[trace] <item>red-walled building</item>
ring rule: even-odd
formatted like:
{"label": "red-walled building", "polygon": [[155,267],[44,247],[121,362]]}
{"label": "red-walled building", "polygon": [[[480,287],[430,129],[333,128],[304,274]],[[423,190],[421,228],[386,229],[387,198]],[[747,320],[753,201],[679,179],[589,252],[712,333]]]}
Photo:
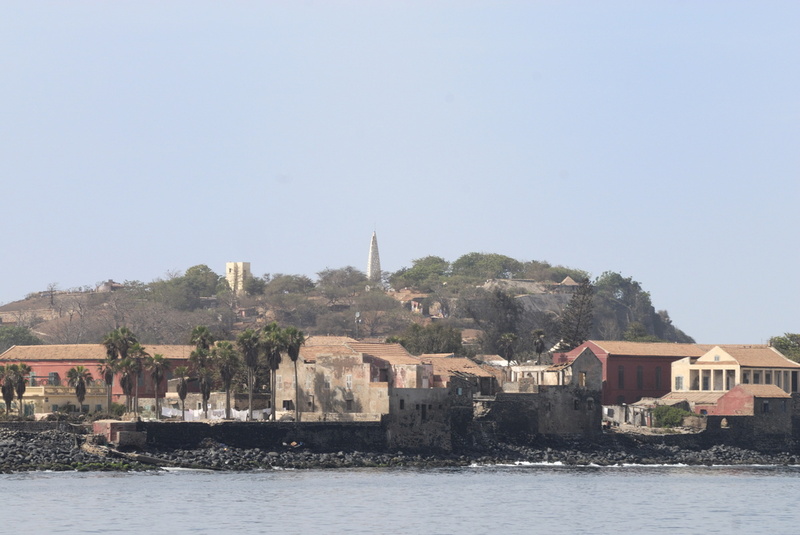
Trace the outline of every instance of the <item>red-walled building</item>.
{"label": "red-walled building", "polygon": [[700,357],[715,346],[698,344],[656,343],[593,340],[585,342],[569,352],[553,354],[554,363],[570,362],[586,351],[593,353],[602,363],[603,378],[602,405],[617,405],[634,403],[644,397],[660,398],[671,391],[672,379],[671,374],[672,362],[687,357]]}
{"label": "red-walled building", "polygon": [[[95,383],[104,384],[98,368],[100,362],[106,358],[106,348],[101,344],[75,344],[71,345],[47,345],[13,346],[0,356],[0,365],[24,363],[32,368],[30,385],[34,386],[45,385],[59,386],[67,384],[67,370],[79,365],[88,369],[94,378]],[[188,359],[195,346],[187,345],[147,345],[144,350],[150,355],[161,354],[170,362],[171,369],[188,364]],[[145,371],[139,381],[138,392],[140,398],[153,398],[156,394],[150,375]],[[115,377],[112,389],[112,401],[119,403],[123,393],[119,383],[119,377]],[[167,380],[173,376],[170,371],[159,387],[159,395],[163,396],[166,390]]]}

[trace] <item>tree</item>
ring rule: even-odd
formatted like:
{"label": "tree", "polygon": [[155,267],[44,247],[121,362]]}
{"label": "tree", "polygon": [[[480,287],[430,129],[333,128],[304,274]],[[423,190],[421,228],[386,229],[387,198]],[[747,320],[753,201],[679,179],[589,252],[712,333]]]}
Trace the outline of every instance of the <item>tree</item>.
{"label": "tree", "polygon": [[226,394],[226,419],[231,419],[231,399],[230,401],[231,386],[235,377],[241,366],[241,361],[238,353],[233,343],[226,341],[218,341],[212,349],[212,356],[224,390]]}
{"label": "tree", "polygon": [[82,412],[83,402],[85,400],[87,385],[93,381],[93,378],[89,370],[83,366],[79,365],[68,370],[67,375],[68,385],[74,388],[79,408]]}
{"label": "tree", "polygon": [[473,319],[483,332],[481,336],[481,350],[488,355],[501,352],[500,338],[503,334],[510,333],[516,334],[520,332],[520,326],[522,314],[522,307],[518,300],[511,294],[500,289],[489,290],[478,289],[466,294],[465,305],[467,315]]}
{"label": "tree", "polygon": [[284,335],[286,351],[290,359],[293,363],[294,367],[295,401],[295,421],[300,421],[300,401],[299,394],[298,371],[297,364],[299,357],[301,348],[305,343],[306,339],[304,333],[292,326],[284,328]]}
{"label": "tree", "polygon": [[165,378],[171,367],[170,362],[160,354],[155,354],[151,356],[148,355],[145,361],[145,367],[150,373],[154,386],[156,419],[160,419],[159,387],[163,379]]}
{"label": "tree", "polygon": [[189,371],[188,366],[177,366],[174,371],[174,375],[178,378],[177,393],[181,403],[182,420],[185,420],[185,400],[188,394],[188,381],[187,379]]}
{"label": "tree", "polygon": [[329,305],[348,305],[352,304],[352,299],[356,296],[358,292],[362,291],[368,283],[366,275],[362,272],[351,266],[337,269],[326,269],[318,273],[318,282],[317,287],[323,297],[327,299]]}
{"label": "tree", "polygon": [[198,349],[209,351],[214,342],[214,337],[207,326],[195,326],[190,335],[190,344],[194,345]]}
{"label": "tree", "polygon": [[128,328],[124,326],[113,330],[104,337],[102,343],[105,346],[107,355],[109,359],[123,359],[128,357],[131,348],[138,343],[136,335]]}
{"label": "tree", "polygon": [[276,418],[276,382],[277,378],[276,373],[281,361],[283,352],[286,346],[282,330],[275,322],[267,325],[261,330],[260,337],[260,346],[268,370],[270,374],[270,392],[271,418],[274,422]]}
{"label": "tree", "polygon": [[578,288],[572,296],[561,316],[560,327],[560,334],[562,343],[562,347],[566,350],[574,348],[578,346],[588,339],[592,327],[593,317],[593,303],[592,299],[593,287],[588,279],[584,279]]}
{"label": "tree", "polygon": [[19,364],[13,364],[10,366],[15,367],[14,372],[14,386],[19,405],[19,416],[23,418],[24,414],[23,396],[26,390],[28,378],[32,370],[30,366],[24,363]]}
{"label": "tree", "polygon": [[136,369],[137,365],[133,358],[127,357],[116,362],[115,367],[120,376],[119,381],[121,387],[126,398],[126,412],[131,412],[133,405],[133,394],[134,386],[137,375]]}
{"label": "tree", "polygon": [[214,378],[212,364],[210,357],[210,350],[199,347],[191,352],[189,359],[193,366],[198,379],[201,394],[204,417],[208,419],[208,403]]}
{"label": "tree", "polygon": [[11,404],[13,401],[15,392],[14,387],[15,383],[14,370],[10,367],[13,365],[8,365],[6,366],[0,366],[0,391],[5,402],[6,414],[10,416],[11,410]]}
{"label": "tree", "polygon": [[429,292],[433,291],[440,286],[449,272],[450,268],[450,263],[438,256],[427,256],[412,261],[412,268],[403,268],[390,276],[390,282],[394,288],[403,288],[408,287],[421,292]]}
{"label": "tree", "polygon": [[538,329],[533,332],[533,337],[534,339],[533,344],[534,352],[536,353],[537,357],[536,363],[537,365],[541,363],[541,354],[545,351],[546,347],[545,342],[545,334],[543,330]]}
{"label": "tree", "polygon": [[138,416],[139,402],[139,384],[141,381],[141,375],[144,368],[144,364],[150,356],[142,345],[137,343],[130,347],[129,353],[134,363],[133,370],[134,374],[134,414]]}
{"label": "tree", "polygon": [[255,387],[255,382],[259,365],[260,348],[261,344],[260,340],[259,333],[251,329],[247,329],[241,333],[237,339],[237,345],[242,355],[246,371],[246,375],[248,394],[248,420],[252,420],[253,416],[252,400]]}
{"label": "tree", "polygon": [[507,360],[507,365],[510,367],[514,354],[514,346],[518,338],[516,334],[512,333],[503,333],[499,338],[498,345],[501,351],[502,356]]}
{"label": "tree", "polygon": [[387,339],[387,342],[395,342],[399,343],[412,354],[417,355],[428,353],[461,353],[463,349],[461,330],[442,322],[437,321],[426,326],[415,323],[410,324],[400,336]]}
{"label": "tree", "polygon": [[788,358],[796,362],[800,362],[800,334],[794,333],[786,333],[782,336],[777,336],[769,338],[769,345],[771,346]]}
{"label": "tree", "polygon": [[5,326],[0,326],[0,353],[4,352],[11,347],[17,345],[42,345],[44,342],[32,333],[28,327],[3,325]]}
{"label": "tree", "polygon": [[111,410],[113,380],[115,375],[117,372],[117,365],[120,361],[109,356],[105,359],[98,362],[98,371],[102,378],[106,386],[107,392],[107,412]]}
{"label": "tree", "polygon": [[455,276],[464,276],[478,280],[499,279],[508,279],[519,275],[523,269],[523,264],[517,260],[504,255],[480,253],[473,252],[462,256],[452,263],[452,274]]}

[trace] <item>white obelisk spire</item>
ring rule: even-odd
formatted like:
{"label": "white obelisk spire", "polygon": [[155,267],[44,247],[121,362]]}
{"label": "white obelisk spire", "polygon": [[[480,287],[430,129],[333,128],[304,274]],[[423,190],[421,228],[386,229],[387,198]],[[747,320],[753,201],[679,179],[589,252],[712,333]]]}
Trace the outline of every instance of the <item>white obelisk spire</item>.
{"label": "white obelisk spire", "polygon": [[376,232],[373,232],[370,245],[369,256],[367,267],[367,277],[369,281],[380,282],[381,280],[381,270],[379,254],[377,241]]}

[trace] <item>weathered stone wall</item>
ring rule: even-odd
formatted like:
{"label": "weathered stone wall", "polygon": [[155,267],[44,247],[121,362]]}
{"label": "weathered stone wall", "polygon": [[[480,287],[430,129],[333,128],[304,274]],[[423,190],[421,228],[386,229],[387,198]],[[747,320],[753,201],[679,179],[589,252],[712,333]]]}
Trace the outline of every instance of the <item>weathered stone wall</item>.
{"label": "weathered stone wall", "polygon": [[301,442],[316,451],[382,451],[386,449],[386,435],[383,425],[379,422],[339,422],[335,423],[301,422],[224,422],[211,424],[200,422],[139,422],[138,430],[147,432],[148,443],[153,446],[172,448],[195,448],[206,438],[225,444],[242,448],[285,449],[284,443]]}
{"label": "weathered stone wall", "polygon": [[86,426],[71,424],[65,421],[7,421],[5,422],[0,422],[0,429],[5,429],[17,431],[34,432],[41,432],[53,430],[57,430],[78,433],[86,433]]}

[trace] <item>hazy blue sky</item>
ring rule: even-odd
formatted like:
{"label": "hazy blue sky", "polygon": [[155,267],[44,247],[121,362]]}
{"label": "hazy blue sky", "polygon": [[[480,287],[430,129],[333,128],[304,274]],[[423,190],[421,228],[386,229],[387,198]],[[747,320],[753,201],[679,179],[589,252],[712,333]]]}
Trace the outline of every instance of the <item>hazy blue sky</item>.
{"label": "hazy blue sky", "polygon": [[250,261],[254,272],[314,274],[327,267],[366,266],[370,235],[377,229],[383,269],[394,271],[430,253],[452,260],[474,250],[584,269],[596,276],[610,269],[641,282],[657,309],[667,309],[675,324],[702,343],[759,343],[776,334],[800,331],[800,214],[800,1],[669,1],[657,2],[347,1],[193,2],[5,1],[0,8],[0,173],[3,183],[3,261],[0,265],[0,302],[12,301],[55,282],[63,288],[130,279],[150,280],[203,262],[221,274],[226,261]]}

